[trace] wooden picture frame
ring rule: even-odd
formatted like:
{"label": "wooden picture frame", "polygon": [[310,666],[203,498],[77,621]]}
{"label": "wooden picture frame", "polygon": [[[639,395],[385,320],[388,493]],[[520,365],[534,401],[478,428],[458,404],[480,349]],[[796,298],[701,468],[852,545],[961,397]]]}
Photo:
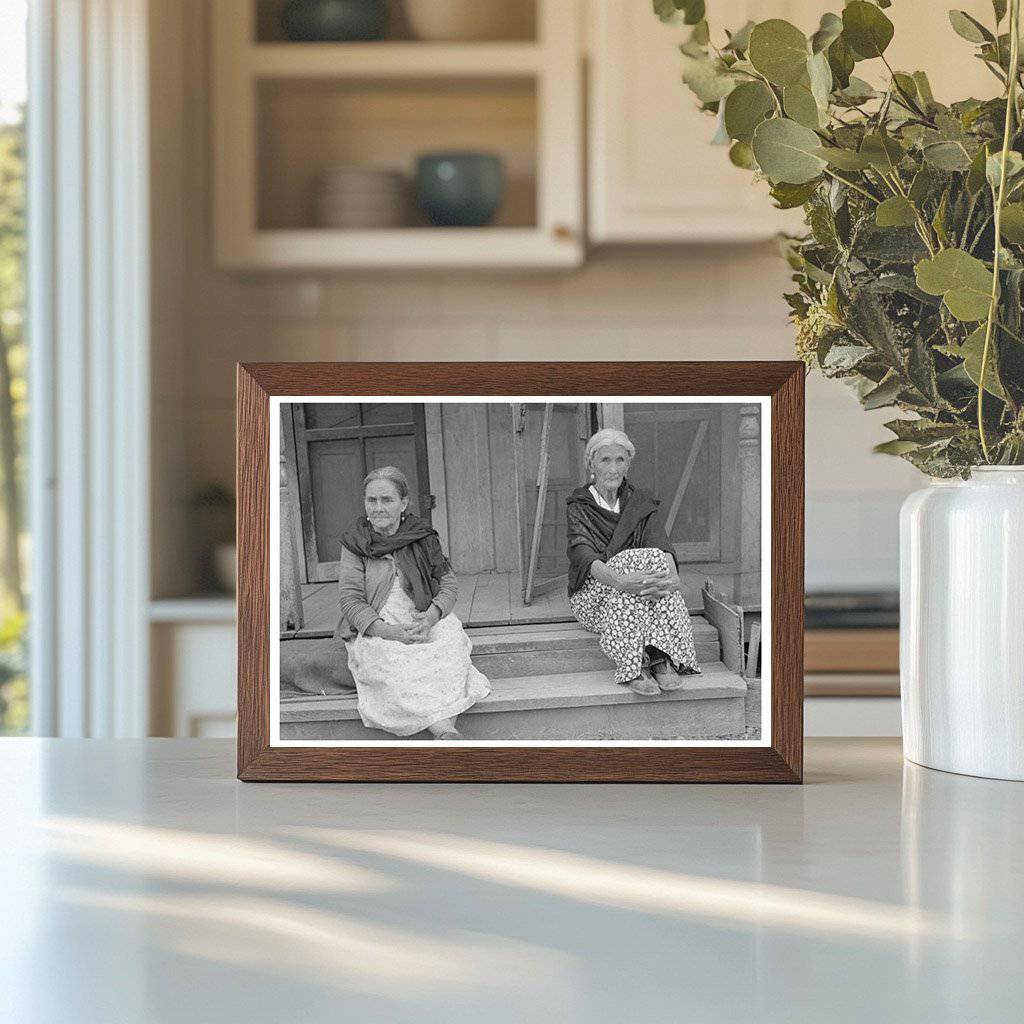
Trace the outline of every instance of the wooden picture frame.
{"label": "wooden picture frame", "polygon": [[[284,363],[238,364],[237,373],[238,702],[238,778],[245,781],[796,782],[803,780],[804,368],[799,361],[723,362],[634,362]],[[764,591],[770,602],[770,632],[762,638],[762,652],[770,655],[770,733],[761,745],[548,745],[514,746],[485,743],[460,745],[280,746],[271,744],[271,645],[271,495],[277,495],[271,451],[271,398],[311,396],[463,396],[482,397],[621,396],[736,396],[736,401],[758,397],[770,411],[768,490],[770,494],[770,572]]]}

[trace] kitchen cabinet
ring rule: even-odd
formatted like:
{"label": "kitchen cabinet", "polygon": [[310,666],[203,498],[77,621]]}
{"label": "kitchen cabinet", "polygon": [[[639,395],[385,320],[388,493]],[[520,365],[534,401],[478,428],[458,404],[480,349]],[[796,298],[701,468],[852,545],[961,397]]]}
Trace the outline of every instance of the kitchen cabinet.
{"label": "kitchen cabinet", "polygon": [[[368,267],[554,267],[578,265],[583,255],[582,166],[582,91],[579,0],[536,0],[533,38],[483,42],[423,42],[402,34],[372,42],[294,42],[282,38],[275,0],[220,0],[212,6],[212,109],[214,253],[217,266],[233,269],[282,269]],[[411,179],[417,156],[425,152],[486,151],[501,156],[507,185],[493,225],[468,228],[431,226],[411,201],[402,227],[323,227],[316,218],[314,196],[327,175],[339,170],[396,171]]]}
{"label": "kitchen cabinet", "polygon": [[[592,242],[723,242],[762,239],[800,227],[799,211],[779,212],[769,202],[766,184],[753,182],[751,173],[730,164],[726,147],[709,145],[716,130],[715,119],[700,111],[689,89],[682,83],[679,44],[687,39],[690,27],[661,24],[646,1],[592,0],[589,10],[588,117],[589,234]],[[783,17],[802,25],[817,24],[819,4],[781,0],[743,0],[709,10],[717,30],[740,27],[747,20]]]}
{"label": "kitchen cabinet", "polygon": [[[725,147],[709,145],[716,129],[715,119],[700,111],[690,91],[682,83],[678,45],[688,37],[689,27],[660,23],[647,0],[590,0],[588,11],[588,208],[590,241],[597,243],[660,242],[702,243],[757,240],[803,227],[801,211],[776,211],[768,197],[766,184],[753,182],[751,173],[731,165]],[[944,8],[903,2],[886,10],[897,29],[888,56],[894,68],[923,69],[928,73],[937,99],[992,96],[999,85],[973,56],[973,47],[953,33]],[[723,28],[738,29],[745,21],[784,17],[810,35],[824,10],[841,10],[842,3],[827,5],[818,0],[738,0],[708,5],[713,34],[719,37]],[[989,0],[973,0],[960,6],[987,24],[993,19]],[[887,74],[879,61],[858,64],[857,74],[870,80]]]}

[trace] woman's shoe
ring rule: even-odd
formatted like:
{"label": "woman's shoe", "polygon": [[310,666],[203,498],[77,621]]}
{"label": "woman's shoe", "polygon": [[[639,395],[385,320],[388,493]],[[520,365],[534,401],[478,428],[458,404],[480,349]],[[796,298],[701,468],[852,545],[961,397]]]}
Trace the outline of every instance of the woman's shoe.
{"label": "woman's shoe", "polygon": [[661,692],[674,692],[686,687],[685,676],[674,669],[669,662],[665,661],[656,666],[653,671],[654,678]]}
{"label": "woman's shoe", "polygon": [[635,679],[629,681],[627,685],[633,692],[643,696],[654,696],[660,694],[660,689],[658,683],[647,674],[643,673]]}

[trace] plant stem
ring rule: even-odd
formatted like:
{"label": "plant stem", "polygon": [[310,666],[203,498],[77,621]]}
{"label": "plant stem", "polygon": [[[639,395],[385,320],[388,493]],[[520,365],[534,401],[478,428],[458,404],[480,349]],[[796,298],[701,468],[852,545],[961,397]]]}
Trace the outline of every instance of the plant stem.
{"label": "plant stem", "polygon": [[1001,245],[1001,216],[1005,195],[1007,161],[1016,106],[1016,90],[1018,82],[1020,0],[1010,0],[1009,20],[1010,52],[1003,139],[1000,157],[1000,175],[994,210],[994,244],[992,284],[989,311],[986,323],[984,344],[982,353],[978,387],[978,423],[980,440],[985,461],[991,465],[991,458],[984,423],[984,387],[994,325],[997,318]]}
{"label": "plant stem", "polygon": [[857,184],[835,174],[826,167],[823,169],[823,173],[862,194],[872,202],[876,204],[879,202],[878,198]]}
{"label": "plant stem", "polygon": [[[927,114],[910,95],[905,92],[896,80],[895,73],[884,54],[879,55],[890,74],[890,83],[908,107],[910,109],[920,117],[927,119]],[[932,122],[926,121],[924,122],[930,126]]]}

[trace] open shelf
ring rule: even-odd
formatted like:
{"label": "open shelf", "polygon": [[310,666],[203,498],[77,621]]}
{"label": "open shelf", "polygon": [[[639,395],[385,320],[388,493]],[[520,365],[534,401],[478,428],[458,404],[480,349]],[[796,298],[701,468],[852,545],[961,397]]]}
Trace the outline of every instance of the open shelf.
{"label": "open shelf", "polygon": [[430,77],[531,75],[539,72],[544,52],[534,43],[522,42],[468,44],[423,42],[319,43],[282,43],[250,46],[244,59],[252,75],[261,78],[286,77]]}
{"label": "open shelf", "polygon": [[[533,79],[405,80],[344,79],[276,79],[259,82],[256,108],[259,144],[257,171],[258,230],[326,230],[316,222],[314,198],[322,176],[339,167],[362,166],[402,173],[409,193],[406,229],[430,230],[429,222],[419,210],[412,193],[416,156],[430,151],[475,150],[498,153],[504,166],[505,188],[492,228],[535,228],[537,221],[536,97]],[[376,241],[362,231],[361,246]],[[469,233],[493,230],[489,227],[466,229]]]}
{"label": "open shelf", "polygon": [[[502,40],[531,42],[536,40],[538,34],[537,3],[533,0],[509,0],[503,12],[505,20],[494,33],[494,22],[490,21],[491,34],[499,35]],[[287,41],[282,26],[282,12],[286,0],[254,0],[251,10],[254,17],[250,20],[252,40],[261,46]],[[415,22],[407,14],[405,0],[388,0],[388,17],[385,41],[420,42],[415,33]],[[487,44],[465,43],[460,45],[474,46]],[[355,43],[356,46],[374,45],[369,43]],[[301,46],[317,45],[312,43],[297,43]]]}

